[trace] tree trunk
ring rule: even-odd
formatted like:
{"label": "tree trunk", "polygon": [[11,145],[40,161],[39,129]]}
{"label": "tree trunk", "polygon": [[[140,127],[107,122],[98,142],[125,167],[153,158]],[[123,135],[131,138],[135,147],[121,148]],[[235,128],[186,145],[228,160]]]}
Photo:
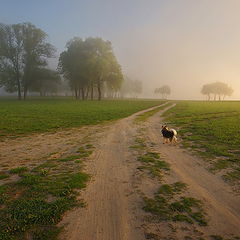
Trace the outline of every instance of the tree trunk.
{"label": "tree trunk", "polygon": [[102,97],[101,94],[101,86],[100,85],[102,84],[98,83],[97,87],[98,91],[98,100],[100,101]]}
{"label": "tree trunk", "polygon": [[94,93],[93,89],[94,90],[93,86],[93,82],[91,85],[91,100],[93,100],[93,91]]}
{"label": "tree trunk", "polygon": [[28,89],[27,86],[24,86],[24,99],[25,101],[27,97],[27,93]]}
{"label": "tree trunk", "polygon": [[[22,99],[21,92],[21,86],[20,79],[19,64],[17,59],[15,71],[16,71],[16,78],[17,82],[18,96],[18,100],[21,100]],[[17,58],[18,60],[18,57]]]}
{"label": "tree trunk", "polygon": [[81,88],[82,100],[85,100],[85,92],[83,87]]}
{"label": "tree trunk", "polygon": [[77,89],[75,86],[74,91],[75,95],[75,99],[77,99],[78,98]]}
{"label": "tree trunk", "polygon": [[18,92],[18,100],[21,100],[22,96],[21,95],[21,86],[18,72],[17,74],[17,78]]}
{"label": "tree trunk", "polygon": [[78,99],[80,99],[81,93],[81,88],[79,86],[78,91]]}
{"label": "tree trunk", "polygon": [[87,101],[89,92],[89,87],[88,85],[86,92],[85,98]]}

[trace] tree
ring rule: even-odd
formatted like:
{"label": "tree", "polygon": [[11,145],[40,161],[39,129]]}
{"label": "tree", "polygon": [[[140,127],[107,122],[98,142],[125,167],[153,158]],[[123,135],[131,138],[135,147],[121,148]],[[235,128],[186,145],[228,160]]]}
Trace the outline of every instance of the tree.
{"label": "tree", "polygon": [[25,23],[23,24],[22,25],[23,38],[24,62],[23,86],[24,94],[24,99],[26,98],[27,94],[28,91],[31,85],[34,80],[35,72],[37,72],[39,67],[42,67],[47,65],[46,58],[48,58],[52,57],[55,50],[53,46],[50,44],[46,42],[46,40],[47,34],[30,23]]}
{"label": "tree", "polygon": [[115,96],[117,96],[120,92],[121,87],[123,82],[123,76],[120,65],[118,64],[116,59],[113,59],[112,64],[111,62],[110,70],[106,78],[106,83],[109,96],[112,98]]}
{"label": "tree", "polygon": [[34,73],[33,77],[34,81],[29,87],[31,91],[38,92],[40,93],[40,96],[46,96],[48,92],[49,93],[54,94],[52,93],[57,93],[58,87],[59,87],[61,83],[61,79],[59,73],[53,70],[45,68],[38,68]]}
{"label": "tree", "polygon": [[134,80],[133,82],[132,89],[133,94],[134,92],[135,98],[136,98],[139,96],[137,95],[142,93],[142,82],[138,80]]}
{"label": "tree", "polygon": [[95,84],[97,88],[98,94],[98,100],[101,100],[102,96],[102,93],[103,83],[107,81],[109,86],[109,82],[121,82],[122,76],[120,65],[119,65],[113,52],[112,46],[110,41],[105,41],[100,38],[90,38],[92,37],[85,39],[86,48],[88,52],[88,62],[90,66],[90,69],[92,73],[92,82],[93,86]]}
{"label": "tree", "polygon": [[170,95],[171,93],[171,88],[167,85],[165,85],[159,88],[156,88],[154,92],[156,94],[160,94],[162,95],[162,99],[167,99],[167,95]]}
{"label": "tree", "polygon": [[0,86],[4,86],[7,92],[13,92],[17,91],[19,101],[21,98],[21,77],[23,73],[23,47],[22,28],[22,24],[6,25],[1,23],[0,26]]}
{"label": "tree", "polygon": [[61,53],[59,60],[58,68],[61,74],[63,74],[64,78],[68,80],[71,87],[74,90],[76,99],[79,99],[81,93],[83,101],[88,95],[89,89],[91,89],[91,99],[93,99],[94,88],[96,88],[98,93],[98,100],[101,100],[102,96],[102,89],[105,82],[110,88],[118,89],[121,84],[122,80],[122,75],[121,68],[116,59],[113,53],[110,41],[105,41],[100,38],[88,38],[84,40],[80,38],[74,38],[68,42],[66,46],[67,50]]}
{"label": "tree", "polygon": [[203,85],[203,86],[201,90],[201,92],[203,95],[207,95],[209,101],[211,98],[211,93],[213,93],[212,86],[212,84],[207,84]]}
{"label": "tree", "polygon": [[211,98],[211,94],[213,94],[214,98],[214,100],[216,100],[218,95],[218,99],[220,100],[222,99],[220,98],[225,99],[226,96],[231,96],[234,90],[225,83],[221,82],[214,82],[216,83],[207,84],[203,85],[201,92],[203,95],[207,95],[209,101]]}
{"label": "tree", "polygon": [[32,81],[34,81],[33,77],[38,68],[47,65],[46,58],[53,56],[54,49],[53,46],[46,42],[47,34],[30,23],[23,23],[21,24],[16,24],[10,25],[0,24],[0,85],[5,87],[7,91],[11,92],[18,91],[18,99],[21,99],[21,92],[23,89],[25,99],[30,86]]}
{"label": "tree", "polygon": [[120,91],[121,97],[125,97],[123,96],[127,95],[131,97],[137,98],[138,94],[141,94],[142,92],[142,82],[138,80],[134,80],[127,76],[124,76],[124,80]]}
{"label": "tree", "polygon": [[75,98],[79,100],[81,94],[84,101],[85,95],[84,91],[87,84],[87,53],[84,48],[84,41],[80,38],[74,38],[68,42],[66,46],[67,50],[61,53],[59,59],[58,70],[63,74],[64,78],[68,80],[71,88],[74,92],[75,94]]}

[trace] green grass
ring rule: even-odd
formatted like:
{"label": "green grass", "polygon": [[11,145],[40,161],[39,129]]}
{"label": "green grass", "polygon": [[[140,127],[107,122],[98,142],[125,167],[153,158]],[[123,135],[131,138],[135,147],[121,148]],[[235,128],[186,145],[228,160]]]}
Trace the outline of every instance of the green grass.
{"label": "green grass", "polygon": [[240,120],[240,102],[199,102],[183,101],[177,103],[176,107],[169,110],[165,115],[168,122],[172,125],[179,127],[179,134],[183,140],[183,145],[193,149],[206,159],[215,159],[212,163],[211,171],[219,170],[229,168],[234,170],[236,169],[232,175],[234,179],[240,179],[240,172],[238,171],[240,164],[240,130],[239,126]]}
{"label": "green grass", "polygon": [[186,184],[181,182],[177,182],[172,184],[163,184],[153,198],[149,198],[145,197],[144,200],[145,205],[144,206],[144,210],[153,214],[160,221],[175,221],[186,222],[192,224],[195,222],[202,226],[206,226],[207,222],[205,214],[203,210],[201,201],[194,198],[184,196],[180,195],[185,192],[186,188]]}
{"label": "green grass", "polygon": [[157,177],[162,178],[163,174],[163,171],[168,171],[170,170],[169,166],[170,167],[168,163],[160,159],[160,157],[159,153],[153,152],[148,152],[144,154],[139,156],[138,156],[137,160],[141,162],[143,164],[137,168],[140,170],[145,170],[153,177]]}
{"label": "green grass", "polygon": [[6,173],[0,173],[0,180],[4,179],[9,178],[9,174],[8,176]]}
{"label": "green grass", "polygon": [[164,106],[160,106],[152,110],[150,110],[136,116],[138,117],[135,118],[135,122],[140,122],[147,121],[149,117],[153,116],[155,114],[161,110],[169,106],[170,105],[172,104],[170,103],[166,104]]}
{"label": "green grass", "polygon": [[146,146],[145,142],[143,138],[138,137],[138,138],[135,139],[135,143],[129,147],[132,149],[139,150],[142,150],[146,148]]}
{"label": "green grass", "polygon": [[64,98],[60,99],[34,99],[23,101],[0,99],[0,137],[15,136],[37,132],[41,132],[52,131],[64,128],[79,127],[79,126],[96,124],[108,121],[126,117],[138,111],[161,104],[163,101],[145,100],[127,100],[79,101]]}
{"label": "green grass", "polygon": [[[64,212],[76,206],[84,206],[83,202],[76,199],[79,194],[78,189],[81,189],[85,187],[90,176],[83,172],[81,164],[72,161],[70,165],[68,161],[59,161],[59,159],[55,159],[53,160],[49,160],[33,169],[29,169],[22,167],[11,169],[10,172],[19,175],[19,180],[0,186],[0,240],[25,240],[29,239],[42,240],[56,240],[61,229],[55,225],[62,219]],[[75,159],[75,155],[66,157],[66,159]]]}
{"label": "green grass", "polygon": [[18,167],[16,168],[10,169],[9,172],[11,174],[20,174],[29,170],[28,169],[27,167]]}

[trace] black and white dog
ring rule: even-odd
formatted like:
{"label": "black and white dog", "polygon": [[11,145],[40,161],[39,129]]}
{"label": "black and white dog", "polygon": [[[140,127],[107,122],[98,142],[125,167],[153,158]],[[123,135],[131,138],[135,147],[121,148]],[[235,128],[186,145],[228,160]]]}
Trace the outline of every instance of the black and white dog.
{"label": "black and white dog", "polygon": [[165,125],[163,125],[162,128],[161,133],[162,131],[163,139],[163,144],[166,143],[168,143],[170,140],[170,143],[176,143],[177,141],[177,131],[174,129],[170,129]]}

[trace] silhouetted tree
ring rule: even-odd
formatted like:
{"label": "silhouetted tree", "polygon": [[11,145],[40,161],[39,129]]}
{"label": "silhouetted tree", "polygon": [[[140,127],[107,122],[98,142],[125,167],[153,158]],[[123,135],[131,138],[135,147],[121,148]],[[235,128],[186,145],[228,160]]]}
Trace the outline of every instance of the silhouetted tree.
{"label": "silhouetted tree", "polygon": [[203,85],[202,90],[201,88],[201,93],[208,96],[208,100],[212,99],[211,98],[211,94],[213,95],[213,99],[216,100],[218,95],[218,99],[221,100],[221,97],[224,100],[226,96],[231,96],[234,90],[225,83],[221,82],[214,82],[216,83],[207,84]]}
{"label": "silhouetted tree", "polygon": [[171,88],[167,85],[165,85],[159,88],[156,88],[154,91],[155,94],[160,94],[162,95],[162,99],[167,99],[167,95],[170,95],[171,93]]}
{"label": "silhouetted tree", "polygon": [[122,85],[121,88],[120,93],[121,97],[123,97],[127,95],[130,97],[132,97],[137,98],[139,94],[143,93],[142,92],[142,82],[139,80],[134,80],[127,76],[124,76],[124,80]]}
{"label": "silhouetted tree", "polygon": [[29,87],[30,90],[35,92],[39,92],[40,96],[46,96],[49,92],[50,94],[57,93],[58,87],[59,87],[61,83],[61,79],[59,73],[53,70],[44,68],[38,68],[34,73],[33,77],[34,81],[32,81],[30,86]]}
{"label": "silhouetted tree", "polygon": [[47,66],[46,58],[53,56],[54,49],[53,46],[46,42],[47,34],[30,23],[23,23],[21,24],[14,24],[12,25],[0,24],[0,86],[4,86],[8,92],[12,92],[17,91],[19,101],[21,98],[21,92],[23,91],[25,100],[30,86],[34,80],[33,76],[39,67]]}
{"label": "silhouetted tree", "polygon": [[213,92],[213,88],[212,84],[207,84],[203,85],[203,86],[201,90],[201,92],[203,95],[207,95],[209,101],[211,99],[211,95]]}
{"label": "silhouetted tree", "polygon": [[98,96],[98,100],[101,100],[102,96],[102,89],[105,82],[109,88],[113,88],[115,90],[119,89],[123,79],[120,65],[118,63],[113,53],[110,41],[105,41],[100,38],[87,38],[85,41],[80,38],[74,38],[67,43],[67,50],[61,53],[59,61],[58,69],[64,76],[68,80],[71,87],[75,92],[75,97],[78,99],[81,93],[83,101],[88,95],[89,90],[91,90],[91,99],[93,99],[94,88],[98,89],[97,90]]}
{"label": "silhouetted tree", "polygon": [[50,44],[46,42],[46,40],[47,34],[43,31],[30,23],[25,23],[21,25],[23,30],[22,30],[24,58],[23,59],[24,64],[23,79],[23,83],[24,99],[26,98],[28,90],[34,81],[34,76],[37,74],[34,72],[38,72],[38,68],[48,65],[46,59],[52,57],[55,50],[53,46]]}
{"label": "silhouetted tree", "polygon": [[0,86],[4,86],[4,87],[7,92],[13,92],[18,91],[18,99],[21,100],[21,78],[23,74],[23,70],[24,66],[23,61],[24,57],[23,46],[23,39],[22,24],[7,25],[2,23],[0,25]]}

